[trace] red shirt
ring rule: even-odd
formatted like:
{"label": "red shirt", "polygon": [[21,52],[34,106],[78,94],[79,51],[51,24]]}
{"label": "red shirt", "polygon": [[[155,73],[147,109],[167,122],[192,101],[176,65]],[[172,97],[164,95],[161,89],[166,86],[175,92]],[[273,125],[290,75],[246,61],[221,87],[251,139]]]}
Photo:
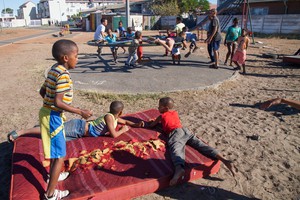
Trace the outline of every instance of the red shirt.
{"label": "red shirt", "polygon": [[172,110],[173,111],[170,111],[166,112],[161,115],[161,120],[163,131],[168,134],[172,132],[174,130],[178,128],[182,128],[182,126],[177,112]]}

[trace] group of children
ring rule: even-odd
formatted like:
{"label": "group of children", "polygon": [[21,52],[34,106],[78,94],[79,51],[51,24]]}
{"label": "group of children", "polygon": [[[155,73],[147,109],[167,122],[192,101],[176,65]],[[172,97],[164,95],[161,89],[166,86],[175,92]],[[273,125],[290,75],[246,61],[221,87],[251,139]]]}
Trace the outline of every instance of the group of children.
{"label": "group of children", "polygon": [[[117,137],[128,130],[128,126],[137,127],[144,127],[144,122],[135,123],[121,118],[124,106],[121,101],[115,101],[110,104],[109,112],[94,120],[87,122],[81,119],[75,119],[65,123],[65,119],[64,112],[69,112],[77,114],[86,119],[90,118],[93,114],[91,111],[71,106],[73,95],[73,83],[68,70],[74,69],[78,61],[78,47],[73,41],[64,39],[56,41],[52,48],[52,54],[57,63],[52,66],[40,90],[40,94],[43,99],[43,105],[40,110],[39,115],[40,126],[26,130],[14,131],[8,134],[8,140],[13,141],[21,135],[28,133],[40,133],[41,135],[43,148],[45,159],[50,159],[50,167],[48,185],[44,195],[44,199],[60,199],[70,195],[68,190],[61,191],[56,189],[57,182],[65,180],[69,176],[68,172],[61,172],[66,152],[66,139],[74,139],[84,137],[97,137],[109,134],[113,137]],[[161,114],[155,121],[149,121],[151,128],[161,122],[163,130],[169,137],[168,144],[175,170],[174,174],[170,182],[170,186],[176,184],[178,179],[184,174],[184,146],[187,144],[196,149],[204,155],[216,160],[221,160],[234,176],[234,167],[231,161],[225,159],[214,149],[208,146],[182,126],[177,112],[173,110],[174,102],[171,98],[167,97],[159,100],[159,105],[158,109]],[[116,132],[117,123],[125,125]]]}

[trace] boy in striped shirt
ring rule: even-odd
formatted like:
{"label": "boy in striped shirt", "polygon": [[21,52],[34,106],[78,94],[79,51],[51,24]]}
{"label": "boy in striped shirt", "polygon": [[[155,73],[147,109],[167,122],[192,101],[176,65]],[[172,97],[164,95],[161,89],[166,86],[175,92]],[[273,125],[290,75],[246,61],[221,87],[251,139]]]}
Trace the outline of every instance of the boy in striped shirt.
{"label": "boy in striped shirt", "polygon": [[43,198],[48,199],[60,199],[65,197],[69,194],[68,190],[61,191],[55,189],[58,181],[66,179],[70,175],[66,172],[60,174],[66,153],[66,144],[64,127],[63,123],[65,120],[64,111],[78,114],[87,119],[92,115],[92,111],[76,108],[71,106],[73,94],[73,86],[68,69],[74,69],[78,60],[78,47],[72,40],[59,40],[52,46],[52,54],[57,63],[51,67],[46,79],[40,90],[40,94],[43,98],[43,106],[40,110],[39,115],[42,141],[45,158],[51,160],[48,186]]}

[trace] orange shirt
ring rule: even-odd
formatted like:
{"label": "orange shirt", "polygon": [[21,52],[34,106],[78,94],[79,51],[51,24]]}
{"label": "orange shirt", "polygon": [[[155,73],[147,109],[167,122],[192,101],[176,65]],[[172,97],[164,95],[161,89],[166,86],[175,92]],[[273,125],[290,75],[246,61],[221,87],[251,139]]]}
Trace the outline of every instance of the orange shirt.
{"label": "orange shirt", "polygon": [[166,112],[161,115],[161,120],[163,131],[168,134],[172,132],[174,130],[178,128],[182,128],[182,126],[177,112],[172,110],[173,111],[170,111]]}

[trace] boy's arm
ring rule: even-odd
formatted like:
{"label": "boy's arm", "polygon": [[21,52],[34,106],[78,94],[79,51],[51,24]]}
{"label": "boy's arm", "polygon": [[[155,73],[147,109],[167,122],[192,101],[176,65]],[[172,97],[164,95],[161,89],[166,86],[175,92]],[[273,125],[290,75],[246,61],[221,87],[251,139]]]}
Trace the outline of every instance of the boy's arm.
{"label": "boy's arm", "polygon": [[112,116],[110,115],[106,115],[104,118],[105,122],[107,126],[107,128],[113,138],[115,138],[119,136],[125,132],[129,130],[128,126],[124,125],[124,126],[119,129],[121,130],[116,131],[114,127],[114,120]]}
{"label": "boy's arm", "polygon": [[39,92],[42,98],[44,98],[44,97],[46,93],[46,88],[43,86],[41,87]]}
{"label": "boy's arm", "polygon": [[155,127],[161,120],[161,115],[157,117],[154,121],[150,122],[149,127]]}
{"label": "boy's arm", "polygon": [[54,105],[57,107],[69,112],[74,113],[80,115],[85,119],[90,118],[88,117],[92,116],[92,112],[88,110],[83,110],[79,108],[76,108],[67,104],[63,102],[64,93],[63,92],[61,93],[56,93],[54,100]]}
{"label": "boy's arm", "polygon": [[135,128],[144,127],[144,122],[142,121],[138,122],[140,123],[135,123],[131,121],[120,118],[118,118],[118,123],[131,126],[132,127],[137,127]]}

